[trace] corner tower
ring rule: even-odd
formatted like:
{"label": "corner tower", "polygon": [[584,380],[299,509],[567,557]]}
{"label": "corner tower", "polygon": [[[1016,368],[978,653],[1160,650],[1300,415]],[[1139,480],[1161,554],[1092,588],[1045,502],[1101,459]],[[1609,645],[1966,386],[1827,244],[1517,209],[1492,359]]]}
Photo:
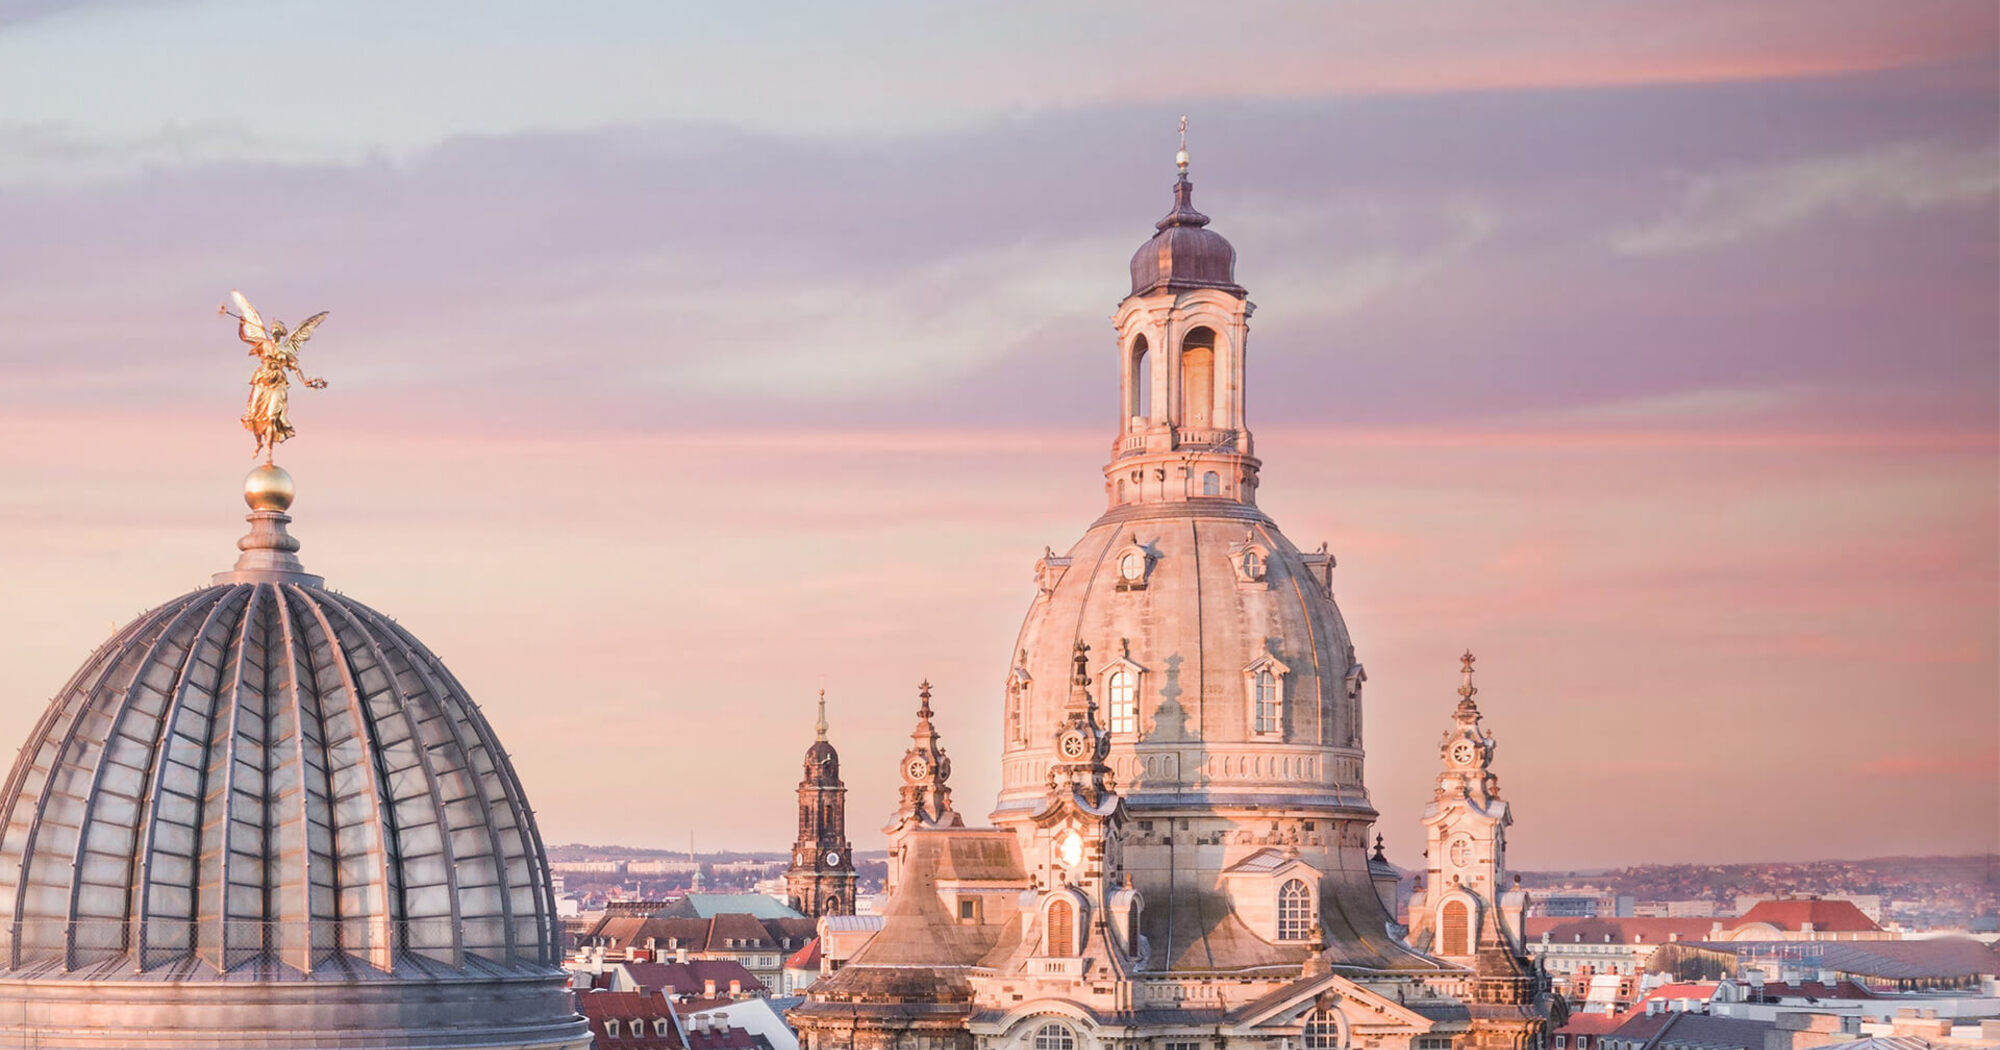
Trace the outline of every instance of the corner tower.
{"label": "corner tower", "polygon": [[846,788],[840,778],[838,753],[827,740],[826,700],[823,688],[820,692],[815,742],[805,754],[803,777],[798,789],[799,830],[786,878],[786,890],[792,906],[808,917],[853,914],[857,880],[850,843],[846,840],[844,813]]}
{"label": "corner tower", "polygon": [[[1036,814],[1045,812],[1066,762],[1073,654],[1084,644],[1110,780],[1130,819],[1117,835],[1121,870],[1102,873],[1110,885],[1130,884],[1145,899],[1143,968],[1167,969],[1216,959],[1214,913],[1244,916],[1266,948],[1238,953],[1244,966],[1303,960],[1322,935],[1361,947],[1357,963],[1372,959],[1385,917],[1367,874],[1365,836],[1375,814],[1363,785],[1360,694],[1364,677],[1331,591],[1332,557],[1325,548],[1302,553],[1257,505],[1260,469],[1248,423],[1248,335],[1253,306],[1235,274],[1236,250],[1195,207],[1184,144],[1168,212],[1130,260],[1131,287],[1111,318],[1117,335],[1105,362],[1106,394],[1117,410],[1104,481],[1107,507],[1079,541],[1061,555],[1050,549],[1035,565],[1036,588],[1006,677],[1001,790],[993,819],[1018,833],[1029,856],[1036,849]],[[1256,855],[1270,849],[1319,873],[1307,880],[1313,901],[1289,900],[1280,924],[1276,896],[1285,886]]]}

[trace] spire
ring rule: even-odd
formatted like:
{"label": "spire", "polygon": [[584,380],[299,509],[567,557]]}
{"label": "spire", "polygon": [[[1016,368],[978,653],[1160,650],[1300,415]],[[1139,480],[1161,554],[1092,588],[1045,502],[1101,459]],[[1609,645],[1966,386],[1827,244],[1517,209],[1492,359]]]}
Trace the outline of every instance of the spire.
{"label": "spire", "polygon": [[1185,180],[1188,172],[1189,164],[1189,154],[1187,148],[1187,115],[1181,114],[1179,121],[1179,149],[1176,156],[1176,163],[1180,179]]}
{"label": "spire", "polygon": [[816,740],[823,741],[827,740],[828,726],[826,715],[826,691],[823,686],[818,692],[818,715],[816,725]]}
{"label": "spire", "polygon": [[897,817],[889,831],[912,824],[950,827],[963,826],[963,818],[951,807],[948,783],[951,764],[940,743],[932,719],[930,683],[926,679],[919,687],[920,701],[917,724],[911,735],[913,743],[903,757],[902,775],[904,780]]}
{"label": "spire", "polygon": [[1072,659],[1073,667],[1071,697],[1068,706],[1072,709],[1087,709],[1095,707],[1088,689],[1092,681],[1087,671],[1090,646],[1079,639],[1074,646]]}
{"label": "spire", "polygon": [[1459,712],[1462,714],[1470,712],[1476,716],[1477,708],[1473,698],[1480,691],[1473,683],[1474,665],[1476,658],[1468,648],[1461,658],[1461,667],[1462,683],[1457,692],[1460,697]]}

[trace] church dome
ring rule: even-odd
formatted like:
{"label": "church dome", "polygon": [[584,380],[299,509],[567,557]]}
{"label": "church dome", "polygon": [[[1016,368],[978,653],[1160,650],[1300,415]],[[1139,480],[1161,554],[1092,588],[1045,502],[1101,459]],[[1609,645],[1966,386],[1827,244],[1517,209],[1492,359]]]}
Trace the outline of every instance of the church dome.
{"label": "church dome", "polygon": [[1225,290],[1242,297],[1246,292],[1234,280],[1235,250],[1227,239],[1207,227],[1210,218],[1194,209],[1191,202],[1192,185],[1184,172],[1176,183],[1174,205],[1170,213],[1156,224],[1157,232],[1136,251],[1131,260],[1131,295],[1143,295],[1157,291],[1208,288]]}
{"label": "church dome", "polygon": [[131,1045],[143,1027],[150,1045],[232,1045],[358,1045],[485,1046],[503,1032],[518,1046],[575,1047],[588,1037],[564,993],[560,935],[545,853],[521,784],[492,728],[445,664],[395,620],[304,575],[286,531],[290,478],[266,466],[246,486],[253,527],[235,571],[139,616],[96,650],[48,705],[0,793],[0,999],[76,1036],[76,1045]]}
{"label": "church dome", "polygon": [[[1021,654],[1003,762],[1002,810],[1027,806],[1041,796],[1076,641],[1088,643],[1099,721],[1111,732],[1110,766],[1134,815],[1154,810],[1200,811],[1247,806],[1372,819],[1361,774],[1359,675],[1345,624],[1327,586],[1328,555],[1299,551],[1261,511],[1232,501],[1211,500],[1121,507],[1104,516],[1059,560],[1068,567],[1030,606],[1015,647]],[[1266,709],[1258,710],[1260,682]]]}
{"label": "church dome", "polygon": [[816,783],[835,783],[839,781],[839,760],[837,750],[826,740],[817,740],[806,752],[804,762],[807,779]]}

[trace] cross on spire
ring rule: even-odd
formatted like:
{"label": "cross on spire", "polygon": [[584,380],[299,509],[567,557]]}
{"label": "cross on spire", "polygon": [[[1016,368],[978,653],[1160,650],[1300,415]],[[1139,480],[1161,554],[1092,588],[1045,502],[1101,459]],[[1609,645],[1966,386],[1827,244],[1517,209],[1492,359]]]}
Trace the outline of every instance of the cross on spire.
{"label": "cross on spire", "polygon": [[1187,117],[1184,113],[1179,120],[1179,149],[1176,156],[1176,163],[1180,175],[1185,177],[1188,171],[1189,161],[1186,138],[1187,124]]}
{"label": "cross on spire", "polygon": [[826,691],[823,686],[818,693],[818,716],[816,724],[817,739],[823,741],[827,739],[828,725],[826,714]]}
{"label": "cross on spire", "polygon": [[1468,648],[1461,658],[1462,684],[1458,691],[1458,695],[1469,701],[1479,690],[1472,684],[1472,678],[1474,671],[1474,663],[1476,658]]}

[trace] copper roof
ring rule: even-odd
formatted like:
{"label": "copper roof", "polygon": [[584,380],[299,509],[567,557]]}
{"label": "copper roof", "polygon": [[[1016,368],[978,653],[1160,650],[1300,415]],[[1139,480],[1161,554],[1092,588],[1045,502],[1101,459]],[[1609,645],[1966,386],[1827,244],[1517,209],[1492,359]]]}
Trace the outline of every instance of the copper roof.
{"label": "copper roof", "polygon": [[1228,240],[1215,231],[1206,228],[1210,220],[1191,205],[1192,184],[1183,173],[1174,186],[1174,207],[1156,226],[1158,232],[1138,249],[1130,263],[1133,296],[1160,290],[1211,288],[1224,290],[1242,298],[1246,293],[1234,280],[1235,250]]}

